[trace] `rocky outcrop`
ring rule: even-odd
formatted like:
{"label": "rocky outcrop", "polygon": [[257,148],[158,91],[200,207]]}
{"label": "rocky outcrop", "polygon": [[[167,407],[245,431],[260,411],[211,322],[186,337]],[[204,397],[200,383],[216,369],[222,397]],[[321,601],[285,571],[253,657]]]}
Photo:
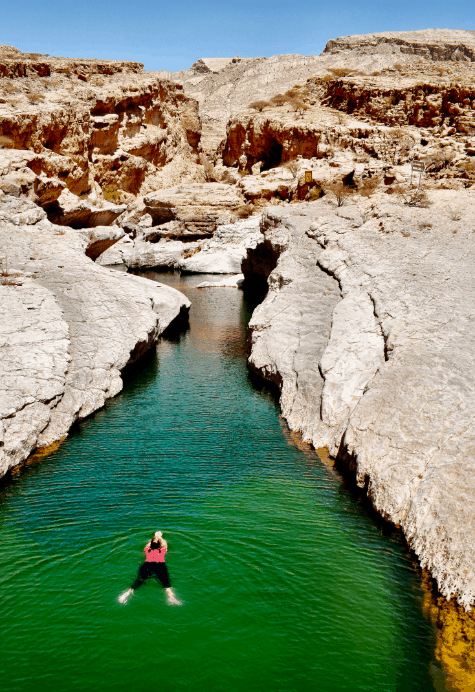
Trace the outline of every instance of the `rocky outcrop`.
{"label": "rocky outcrop", "polygon": [[355,51],[360,54],[375,55],[398,54],[409,59],[413,56],[419,56],[429,61],[442,61],[471,62],[475,61],[475,36],[474,31],[439,29],[425,29],[427,30],[392,32],[384,32],[362,35],[353,35],[329,40],[322,54],[338,54],[343,51]]}
{"label": "rocky outcrop", "polygon": [[239,273],[241,269],[241,264],[248,248],[254,247],[260,235],[259,226],[260,214],[234,223],[219,226],[211,238],[188,241],[161,238],[156,242],[151,242],[139,235],[134,239],[127,235],[110,249],[103,253],[97,260],[99,264],[106,265],[125,264],[127,268],[171,268],[194,273],[214,273],[218,274]]}
{"label": "rocky outcrop", "polygon": [[194,63],[190,70],[173,73],[158,73],[182,84],[186,94],[198,100],[203,121],[203,149],[213,155],[224,136],[227,120],[246,109],[252,101],[266,100],[297,85],[302,85],[315,75],[328,77],[331,71],[353,72],[369,75],[392,69],[396,74],[402,68],[409,74],[416,78],[442,61],[448,75],[452,75],[451,65],[456,67],[453,77],[462,74],[471,81],[470,62],[474,60],[475,52],[474,33],[466,31],[429,29],[423,31],[378,33],[337,38],[329,41],[321,55],[302,56],[293,54],[243,59],[221,59],[221,63],[212,65],[209,60],[203,59]]}
{"label": "rocky outcrop", "polygon": [[[29,187],[30,199],[35,193],[42,204],[46,205],[57,200],[63,188],[94,203],[99,200],[115,203],[131,202],[136,195],[180,182],[205,180],[198,155],[201,127],[197,102],[184,95],[181,86],[144,72],[140,64],[88,61],[81,62],[48,58],[49,69],[44,74],[33,71],[34,61],[22,56],[4,60],[8,75],[0,80],[0,177],[7,164],[10,189],[1,188],[9,194],[15,194],[15,187]],[[51,179],[47,191],[39,190],[39,180]],[[18,76],[15,64],[24,61],[25,72]]]}
{"label": "rocky outcrop", "polygon": [[54,223],[60,225],[65,225],[77,228],[92,228],[98,226],[106,226],[115,222],[127,209],[126,205],[117,205],[102,200],[94,205],[89,199],[80,199],[65,188],[55,202],[46,207],[48,218]]}
{"label": "rocky outcrop", "polygon": [[267,211],[263,218],[263,238],[243,264],[246,281],[255,278],[254,267],[268,274],[269,294],[250,319],[251,367],[281,386],[281,408],[290,426],[317,448],[328,446],[332,455],[345,459],[355,471],[358,484],[366,488],[378,512],[400,526],[424,567],[428,567],[446,598],[455,595],[466,608],[475,601],[475,512],[473,412],[475,403],[475,371],[471,346],[473,338],[475,198],[471,192],[459,193],[437,191],[431,194],[431,209],[413,209],[383,195],[373,197],[370,202],[338,208],[324,201]]}
{"label": "rocky outcrop", "polygon": [[0,478],[11,468],[25,460],[35,448],[51,445],[65,436],[75,420],[82,419],[104,405],[105,400],[122,389],[121,370],[154,344],[159,335],[189,302],[181,293],[164,285],[98,266],[84,252],[97,252],[97,243],[113,240],[114,229],[75,230],[50,224],[43,210],[31,202],[0,194],[0,246],[1,250],[0,295]]}
{"label": "rocky outcrop", "polygon": [[163,189],[150,194],[144,198],[145,210],[152,218],[155,232],[165,237],[198,236],[212,236],[218,225],[226,223],[236,219],[239,208],[243,206],[244,200],[236,189],[229,185],[217,183],[205,183],[203,184],[182,185],[169,189]]}

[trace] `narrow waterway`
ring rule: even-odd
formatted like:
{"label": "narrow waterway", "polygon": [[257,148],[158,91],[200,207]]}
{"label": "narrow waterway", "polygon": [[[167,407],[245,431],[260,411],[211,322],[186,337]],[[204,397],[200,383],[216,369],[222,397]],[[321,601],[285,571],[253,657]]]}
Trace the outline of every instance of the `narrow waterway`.
{"label": "narrow waterway", "polygon": [[[75,430],[58,450],[42,461],[27,465],[0,489],[0,676],[2,691],[106,691],[287,692],[426,692],[440,688],[441,675],[434,658],[435,634],[422,612],[420,578],[402,540],[371,513],[365,501],[328,465],[287,430],[272,392],[249,375],[246,366],[246,327],[251,307],[236,289],[195,289],[196,284],[211,277],[184,277],[161,274],[155,278],[183,290],[192,301],[188,328],[160,340],[155,357],[149,356],[127,374],[123,392]],[[130,584],[142,559],[142,548],[156,529],[162,529],[169,543],[168,565],[181,607],[167,606],[162,589],[151,580],[123,606],[116,599]]]}

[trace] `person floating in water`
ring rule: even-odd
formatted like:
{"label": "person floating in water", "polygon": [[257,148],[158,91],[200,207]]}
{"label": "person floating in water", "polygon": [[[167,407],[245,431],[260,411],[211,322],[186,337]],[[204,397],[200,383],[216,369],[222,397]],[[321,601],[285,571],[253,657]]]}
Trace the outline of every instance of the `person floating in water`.
{"label": "person floating in water", "polygon": [[128,599],[134,592],[137,589],[144,584],[147,579],[153,575],[162,585],[167,595],[169,604],[174,605],[181,605],[181,603],[176,597],[171,587],[171,583],[168,569],[165,563],[165,558],[168,548],[167,541],[163,539],[161,531],[157,531],[152,539],[144,548],[145,557],[145,561],[140,567],[138,571],[137,577],[129,589],[119,596],[119,603],[126,603]]}

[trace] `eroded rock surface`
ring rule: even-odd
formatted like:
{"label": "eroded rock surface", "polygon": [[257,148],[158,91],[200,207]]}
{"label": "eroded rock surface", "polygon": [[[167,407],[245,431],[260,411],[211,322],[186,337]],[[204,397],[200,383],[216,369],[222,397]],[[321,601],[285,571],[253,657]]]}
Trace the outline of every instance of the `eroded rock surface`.
{"label": "eroded rock surface", "polygon": [[[475,196],[471,193],[432,192],[431,209],[412,209],[378,194],[371,202],[338,208],[324,201],[265,212],[262,238],[243,265],[246,278],[255,277],[254,266],[267,267],[269,292],[251,319],[252,345],[250,365],[281,386],[281,407],[289,425],[317,448],[328,445],[332,454],[348,459],[360,485],[365,486],[375,506],[386,518],[401,526],[412,548],[437,580],[441,592],[449,598],[453,593],[466,608],[475,600],[475,518],[474,453],[475,366],[473,357],[475,286],[473,275],[475,248]],[[454,222],[454,204],[459,220]]]}
{"label": "eroded rock surface", "polygon": [[212,238],[200,239],[186,242],[179,239],[160,238],[157,242],[150,242],[146,236],[138,235],[133,239],[129,236],[125,236],[115,245],[101,255],[97,260],[100,265],[124,264],[129,268],[173,268],[195,273],[240,273],[242,261],[248,248],[254,247],[260,235],[259,227],[260,214],[234,223],[218,226]]}
{"label": "eroded rock surface", "polygon": [[217,226],[237,218],[236,213],[243,204],[244,200],[236,189],[229,185],[216,183],[182,185],[174,188],[160,190],[150,194],[144,198],[145,209],[159,228],[154,230],[159,233],[162,228],[162,236],[209,236],[213,234]]}
{"label": "eroded rock surface", "polygon": [[0,476],[25,459],[37,447],[49,445],[63,438],[75,420],[83,418],[104,405],[106,399],[118,393],[122,389],[121,370],[153,345],[159,335],[189,302],[181,293],[164,285],[98,266],[84,254],[86,249],[102,238],[91,241],[91,231],[56,226],[47,220],[45,212],[33,203],[2,194],[0,198],[0,245],[2,256],[2,274],[0,278],[0,433]]}

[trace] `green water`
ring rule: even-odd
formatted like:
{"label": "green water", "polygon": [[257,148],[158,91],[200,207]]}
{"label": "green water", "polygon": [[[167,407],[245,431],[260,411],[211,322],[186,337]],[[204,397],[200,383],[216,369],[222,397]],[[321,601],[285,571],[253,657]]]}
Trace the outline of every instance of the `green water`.
{"label": "green water", "polygon": [[[299,448],[280,417],[274,395],[249,377],[245,358],[245,327],[251,312],[240,291],[232,289],[197,290],[193,286],[207,278],[160,275],[159,279],[183,289],[193,302],[188,330],[160,341],[156,357],[148,357],[127,379],[123,392],[92,418],[82,423],[56,452],[39,463],[27,466],[0,490],[0,676],[2,692],[31,690],[53,692],[67,690],[255,692],[433,691],[435,633],[422,614],[419,577],[403,543],[369,512],[365,502],[310,450]],[[151,580],[123,606],[116,599],[130,584],[142,559],[142,549],[155,529],[162,529],[169,543],[168,566],[181,607],[167,606],[162,589]]]}

